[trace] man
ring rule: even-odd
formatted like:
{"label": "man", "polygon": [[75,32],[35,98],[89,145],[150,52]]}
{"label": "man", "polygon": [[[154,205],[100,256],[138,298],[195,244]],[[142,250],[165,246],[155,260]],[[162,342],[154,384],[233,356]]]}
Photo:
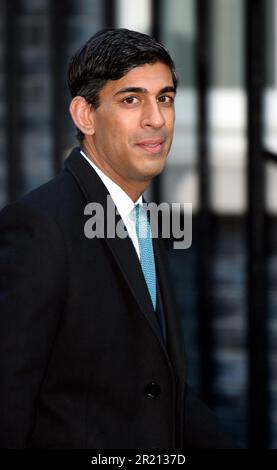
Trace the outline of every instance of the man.
{"label": "man", "polygon": [[[179,323],[175,311],[159,239],[147,240],[146,258],[137,228],[143,193],[153,178],[163,170],[172,140],[174,121],[174,100],[177,84],[173,62],[165,48],[147,35],[122,29],[111,29],[98,32],[76,54],[69,65],[68,82],[72,97],[70,112],[78,131],[80,147],[73,150],[60,175],[3,210],[0,219],[0,362],[0,447],[25,448],[232,448],[232,444],[221,430],[208,410],[193,394],[186,384],[185,361]],[[85,208],[88,203],[98,203],[105,209],[109,194],[118,211],[117,220],[123,220],[129,237],[89,237],[85,235]]]}

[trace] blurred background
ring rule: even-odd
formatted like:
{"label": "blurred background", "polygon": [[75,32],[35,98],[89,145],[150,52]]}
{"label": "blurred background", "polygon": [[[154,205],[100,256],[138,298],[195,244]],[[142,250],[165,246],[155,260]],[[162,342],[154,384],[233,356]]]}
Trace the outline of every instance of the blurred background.
{"label": "blurred background", "polygon": [[189,381],[221,420],[225,428],[240,445],[250,448],[277,448],[277,114],[277,0],[62,0],[0,0],[0,207],[48,180],[62,168],[63,160],[76,143],[75,132],[68,113],[69,97],[66,85],[66,69],[69,57],[98,29],[109,26],[129,28],[152,34],[166,45],[175,59],[180,82],[176,104],[176,125],[175,138],[165,172],[152,184],[150,195],[158,202],[193,202],[193,244],[189,250],[168,250],[171,273],[179,307],[189,362]]}

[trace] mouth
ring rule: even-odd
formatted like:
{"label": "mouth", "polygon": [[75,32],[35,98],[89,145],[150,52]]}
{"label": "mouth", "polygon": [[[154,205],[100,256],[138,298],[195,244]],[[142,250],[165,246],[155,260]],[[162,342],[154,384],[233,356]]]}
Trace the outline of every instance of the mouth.
{"label": "mouth", "polygon": [[153,154],[157,154],[161,152],[165,141],[160,139],[159,140],[155,139],[149,139],[138,143],[137,145],[142,149],[147,152]]}

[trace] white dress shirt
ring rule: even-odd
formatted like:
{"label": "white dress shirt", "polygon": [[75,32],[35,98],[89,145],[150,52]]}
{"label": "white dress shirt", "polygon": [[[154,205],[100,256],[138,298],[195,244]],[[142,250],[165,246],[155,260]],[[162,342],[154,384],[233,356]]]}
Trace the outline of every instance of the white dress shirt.
{"label": "white dress shirt", "polygon": [[136,250],[138,256],[140,259],[139,245],[136,231],[135,220],[130,214],[136,204],[143,204],[142,196],[134,203],[127,193],[117,184],[110,178],[93,162],[86,156],[83,150],[79,151],[82,155],[94,169],[101,179],[103,183],[106,187],[122,219],[130,237]]}

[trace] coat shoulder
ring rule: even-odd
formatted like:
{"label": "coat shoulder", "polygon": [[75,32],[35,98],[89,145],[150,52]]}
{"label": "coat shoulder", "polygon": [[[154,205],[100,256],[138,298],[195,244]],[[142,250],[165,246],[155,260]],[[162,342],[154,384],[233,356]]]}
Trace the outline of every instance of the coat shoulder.
{"label": "coat shoulder", "polygon": [[78,200],[82,200],[82,196],[78,186],[69,171],[63,170],[60,174],[55,177],[44,184],[33,190],[25,195],[16,202],[18,202],[49,213],[49,214],[58,214],[60,210],[66,210],[66,208],[74,206]]}

